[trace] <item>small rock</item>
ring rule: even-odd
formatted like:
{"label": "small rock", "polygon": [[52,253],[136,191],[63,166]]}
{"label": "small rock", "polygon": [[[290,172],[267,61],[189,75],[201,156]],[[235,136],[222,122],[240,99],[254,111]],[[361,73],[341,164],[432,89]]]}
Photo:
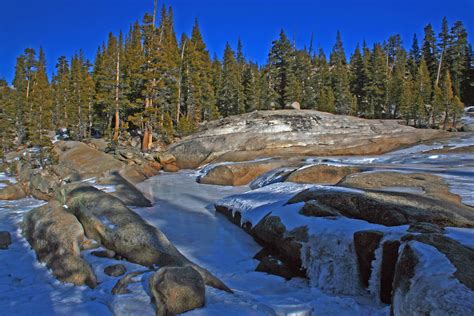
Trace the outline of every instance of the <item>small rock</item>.
{"label": "small rock", "polygon": [[103,250],[95,251],[91,252],[91,254],[97,257],[104,258],[110,258],[110,259],[115,257],[115,252],[107,249],[108,250]]}
{"label": "small rock", "polygon": [[205,287],[204,282],[200,274],[193,267],[188,266],[184,267],[166,267],[162,268],[153,274],[149,280],[149,287],[155,301],[157,310],[156,315],[180,314],[204,306],[205,298]]}
{"label": "small rock", "polygon": [[1,231],[0,234],[0,249],[8,249],[8,246],[11,245],[12,242],[10,233],[6,231]]}
{"label": "small rock", "polygon": [[162,164],[171,164],[176,162],[176,159],[174,155],[167,153],[160,153],[158,154],[157,155],[157,160]]}
{"label": "small rock", "polygon": [[163,166],[163,170],[167,172],[175,172],[179,171],[179,168],[173,163],[171,164],[164,164]]}
{"label": "small rock", "polygon": [[291,268],[288,267],[285,263],[278,259],[270,255],[263,258],[258,265],[256,269],[257,272],[263,272],[274,275],[280,276],[288,280],[294,277],[300,275],[295,275]]}
{"label": "small rock", "polygon": [[116,277],[121,276],[125,274],[126,270],[125,266],[121,264],[116,264],[114,265],[108,266],[104,269],[104,273],[110,276]]}
{"label": "small rock", "polygon": [[296,101],[294,101],[294,102],[286,104],[285,107],[287,109],[300,110],[301,108],[300,103]]}

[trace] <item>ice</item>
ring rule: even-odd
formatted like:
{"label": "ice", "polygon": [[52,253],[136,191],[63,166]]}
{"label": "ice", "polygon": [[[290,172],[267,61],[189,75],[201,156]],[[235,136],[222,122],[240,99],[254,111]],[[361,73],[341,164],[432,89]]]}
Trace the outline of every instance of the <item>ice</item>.
{"label": "ice", "polygon": [[474,309],[474,292],[469,289],[458,281],[453,275],[456,271],[456,269],[445,255],[432,246],[414,241],[408,242],[420,260],[416,266],[414,275],[411,280],[408,292],[405,296],[397,289],[394,294],[394,302],[395,314],[401,315],[412,314],[422,314],[433,313],[433,315],[466,315],[471,314]]}
{"label": "ice", "polygon": [[447,227],[446,229],[445,227],[445,234],[449,237],[457,241],[465,246],[469,247],[474,249],[474,229],[472,228]]}

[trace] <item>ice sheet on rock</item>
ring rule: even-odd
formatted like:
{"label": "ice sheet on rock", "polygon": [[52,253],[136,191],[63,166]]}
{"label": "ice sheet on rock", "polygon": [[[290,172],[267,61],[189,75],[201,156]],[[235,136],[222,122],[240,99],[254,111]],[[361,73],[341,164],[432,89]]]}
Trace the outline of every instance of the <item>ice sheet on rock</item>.
{"label": "ice sheet on rock", "polygon": [[96,181],[97,181],[96,177],[90,177],[92,178],[88,178],[81,181],[81,183],[85,183],[90,185],[96,188],[97,189],[102,191],[106,193],[111,193],[116,192],[116,188],[115,185],[107,185],[97,184]]}
{"label": "ice sheet on rock", "polygon": [[283,182],[288,174],[290,172],[295,170],[295,168],[290,168],[284,167],[282,168],[278,168],[267,172],[261,175],[252,181],[249,185],[251,189],[256,189],[276,183]]}
{"label": "ice sheet on rock", "polygon": [[402,296],[398,289],[394,294],[394,305],[396,315],[417,314],[424,314],[430,311],[436,311],[436,315],[470,315],[474,309],[474,291],[472,291],[458,281],[453,275],[456,269],[445,255],[438,251],[435,247],[414,241],[408,242],[420,260],[415,269],[415,274],[412,278],[410,284],[410,288],[406,296]]}
{"label": "ice sheet on rock", "polygon": [[466,228],[452,227],[449,227],[445,228],[445,235],[457,241],[463,245],[474,249],[474,228]]}
{"label": "ice sheet on rock", "polygon": [[282,183],[276,183],[251,191],[240,194],[227,197],[218,201],[217,204],[224,206],[233,211],[233,213],[238,212],[242,215],[242,223],[249,222],[253,225],[257,224],[258,222],[270,212],[279,209],[292,197],[303,190],[314,187],[314,185],[292,183],[290,182],[284,182]]}

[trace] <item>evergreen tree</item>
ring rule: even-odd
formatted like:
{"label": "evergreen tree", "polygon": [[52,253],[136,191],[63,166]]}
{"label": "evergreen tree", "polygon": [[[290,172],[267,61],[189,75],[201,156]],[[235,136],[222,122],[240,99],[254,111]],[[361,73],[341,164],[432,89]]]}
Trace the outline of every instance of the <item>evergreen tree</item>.
{"label": "evergreen tree", "polygon": [[245,112],[249,112],[254,111],[257,107],[257,99],[256,82],[256,78],[258,74],[258,69],[252,65],[249,65],[245,67],[242,78],[243,96],[243,100],[244,108]]}
{"label": "evergreen tree", "polygon": [[40,48],[38,61],[36,67],[36,72],[34,78],[33,86],[31,90],[30,102],[33,110],[31,114],[34,115],[34,119],[31,120],[29,128],[29,138],[32,143],[36,145],[45,145],[47,140],[46,137],[45,132],[51,128],[52,124],[52,93],[47,74],[46,65],[46,60],[44,52],[42,48]]}
{"label": "evergreen tree", "polygon": [[222,76],[222,80],[219,91],[218,96],[218,106],[220,113],[224,116],[234,115],[242,112],[244,110],[239,108],[240,78],[239,71],[239,67],[236,61],[235,55],[228,42],[226,45],[224,52]]}
{"label": "evergreen tree", "polygon": [[447,57],[446,58],[449,62],[449,68],[452,78],[454,94],[460,97],[460,100],[464,100],[468,91],[471,87],[468,78],[469,77],[468,73],[471,67],[470,60],[471,50],[468,43],[468,35],[466,30],[461,21],[457,21],[453,25],[450,31],[450,46],[446,53]]}
{"label": "evergreen tree", "polygon": [[293,83],[295,79],[292,70],[293,66],[294,50],[292,45],[286,36],[285,32],[281,29],[279,39],[272,42],[272,47],[269,54],[268,61],[269,79],[270,89],[276,92],[276,107],[281,109],[284,108],[287,103],[293,102],[289,87],[290,81]]}
{"label": "evergreen tree", "polygon": [[424,38],[422,48],[422,55],[425,61],[429,71],[432,82],[435,82],[437,74],[438,64],[438,51],[436,43],[436,39],[434,31],[431,24],[428,24],[424,29]]}
{"label": "evergreen tree", "polygon": [[335,102],[336,112],[340,114],[348,114],[353,113],[353,97],[350,91],[349,71],[340,33],[339,31],[336,38],[336,42],[331,53],[330,60],[330,69],[332,89],[334,94]]}
{"label": "evergreen tree", "polygon": [[442,21],[442,27],[441,31],[438,36],[439,40],[438,45],[440,53],[437,70],[435,85],[438,85],[441,73],[445,73],[448,66],[447,67],[449,57],[445,55],[447,55],[447,51],[449,47],[451,39],[450,38],[449,29],[447,19],[445,16]]}
{"label": "evergreen tree", "polygon": [[388,113],[388,110],[386,106],[387,94],[387,83],[388,79],[387,76],[388,70],[386,66],[386,57],[381,44],[377,43],[374,46],[369,66],[369,74],[368,97],[368,109],[369,117],[377,118],[386,117]]}
{"label": "evergreen tree", "polygon": [[68,60],[65,56],[61,56],[58,60],[56,66],[56,73],[53,78],[52,82],[53,98],[53,124],[56,129],[61,127],[68,128],[69,126],[69,117],[68,113],[70,112],[69,95],[69,90],[70,72]]}
{"label": "evergreen tree", "polygon": [[355,49],[354,53],[351,57],[350,65],[351,73],[351,93],[356,97],[357,101],[357,115],[365,115],[367,111],[367,90],[369,81],[368,74],[368,68],[360,49],[359,44],[358,44]]}
{"label": "evergreen tree", "polygon": [[421,54],[416,33],[415,33],[413,37],[412,46],[409,53],[408,60],[408,67],[410,72],[413,77],[416,76],[418,70],[418,66],[421,60]]}

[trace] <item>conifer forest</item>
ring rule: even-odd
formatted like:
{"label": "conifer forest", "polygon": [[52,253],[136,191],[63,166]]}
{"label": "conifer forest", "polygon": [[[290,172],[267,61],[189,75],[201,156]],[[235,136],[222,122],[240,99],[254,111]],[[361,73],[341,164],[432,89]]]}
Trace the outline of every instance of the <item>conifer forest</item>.
{"label": "conifer forest", "polygon": [[[341,33],[337,33],[332,51],[326,52],[311,43],[308,47],[298,48],[282,29],[278,38],[272,41],[266,64],[258,65],[245,57],[245,44],[239,40],[236,48],[227,43],[222,59],[209,55],[197,19],[190,35],[184,34],[178,38],[174,28],[172,8],[163,7],[160,12],[147,13],[140,22],[135,22],[126,33],[109,34],[107,41],[99,46],[94,60],[87,60],[80,49],[73,57],[61,56],[55,65],[47,65],[43,48],[26,48],[16,61],[15,76],[11,85],[4,80],[0,82],[0,140],[3,153],[21,145],[44,145],[48,141],[47,130],[68,128],[72,139],[83,140],[99,135],[115,141],[127,135],[139,135],[142,140],[142,150],[146,151],[154,140],[161,139],[165,144],[195,131],[201,123],[218,118],[258,110],[282,109],[297,101],[302,108],[376,119],[382,118],[399,119],[413,126],[421,128],[431,127],[444,129],[455,128],[465,105],[473,105],[472,86],[472,49],[468,41],[467,32],[461,20],[450,24],[445,17],[440,30],[436,30],[429,24],[425,26],[423,36],[405,40],[396,34],[369,46],[363,41],[350,53],[345,51]],[[54,66],[53,76],[48,75]]]}

